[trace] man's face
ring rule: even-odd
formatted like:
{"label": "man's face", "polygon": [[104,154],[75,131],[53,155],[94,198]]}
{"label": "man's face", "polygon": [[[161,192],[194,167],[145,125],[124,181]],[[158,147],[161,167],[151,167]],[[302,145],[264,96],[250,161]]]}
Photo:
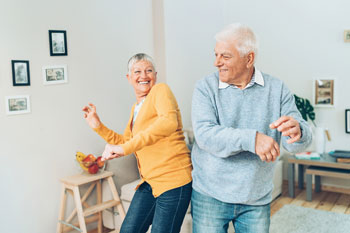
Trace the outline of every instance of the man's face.
{"label": "man's face", "polygon": [[133,87],[137,96],[146,96],[154,85],[155,85],[157,72],[155,72],[154,68],[150,62],[146,61],[140,61],[135,63],[132,67],[130,71],[130,74],[126,74],[129,82]]}
{"label": "man's face", "polygon": [[218,69],[219,73],[219,77],[221,81],[226,83],[233,84],[240,82],[248,70],[249,67],[248,62],[249,59],[245,56],[241,57],[236,47],[235,42],[224,42],[218,41],[214,50],[216,58],[214,64]]}

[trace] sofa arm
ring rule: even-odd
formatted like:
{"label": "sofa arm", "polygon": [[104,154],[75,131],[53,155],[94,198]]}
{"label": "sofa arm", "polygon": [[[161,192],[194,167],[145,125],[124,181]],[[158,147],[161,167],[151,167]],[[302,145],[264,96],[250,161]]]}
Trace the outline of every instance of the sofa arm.
{"label": "sofa arm", "polygon": [[114,174],[113,178],[116,185],[117,190],[120,195],[121,193],[121,187],[125,184],[129,183],[137,179],[139,179],[139,175],[136,158],[133,154],[125,156],[119,158],[108,161],[107,169],[108,171],[112,171]]}

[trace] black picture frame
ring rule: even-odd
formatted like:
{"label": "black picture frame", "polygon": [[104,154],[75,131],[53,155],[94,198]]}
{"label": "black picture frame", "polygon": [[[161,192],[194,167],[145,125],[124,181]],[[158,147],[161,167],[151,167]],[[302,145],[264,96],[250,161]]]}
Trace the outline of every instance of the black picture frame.
{"label": "black picture frame", "polygon": [[350,109],[346,109],[345,112],[345,129],[346,133],[350,134]]}
{"label": "black picture frame", "polygon": [[65,30],[49,30],[49,38],[50,52],[50,56],[66,56],[68,55],[67,46],[67,34]]}
{"label": "black picture frame", "polygon": [[12,65],[12,70],[13,86],[30,86],[30,76],[29,61],[27,60],[13,60],[11,61]]}

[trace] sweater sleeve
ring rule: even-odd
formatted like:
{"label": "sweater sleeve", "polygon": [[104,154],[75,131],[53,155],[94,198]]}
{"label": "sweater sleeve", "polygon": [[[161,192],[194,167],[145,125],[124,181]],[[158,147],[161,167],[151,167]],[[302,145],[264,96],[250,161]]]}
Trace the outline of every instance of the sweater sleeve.
{"label": "sweater sleeve", "polygon": [[206,151],[215,156],[223,158],[231,156],[243,151],[249,151],[255,154],[255,146],[256,130],[248,129],[239,129],[220,125],[218,114],[215,104],[215,96],[208,86],[205,86],[203,80],[196,84],[193,95],[192,102],[192,122],[196,143],[201,149]]}
{"label": "sweater sleeve", "polygon": [[287,87],[283,84],[282,88],[281,103],[281,116],[290,116],[297,120],[299,123],[302,132],[302,136],[300,140],[294,143],[290,144],[286,143],[289,138],[290,137],[282,136],[282,144],[284,148],[288,151],[292,153],[297,153],[305,150],[310,144],[312,140],[312,133],[311,129],[309,125],[302,117],[296,106],[294,97]]}
{"label": "sweater sleeve", "polygon": [[103,124],[102,123],[96,128],[94,128],[94,131],[100,135],[107,143],[111,144],[116,145],[124,143],[127,139],[125,138],[129,138],[126,136],[129,135],[127,128],[125,130],[124,135],[119,134],[108,128]]}
{"label": "sweater sleeve", "polygon": [[169,87],[165,84],[159,84],[153,87],[152,91],[147,98],[150,97],[150,101],[152,101],[156,112],[156,120],[145,129],[139,132],[131,139],[120,146],[123,148],[125,153],[128,154],[139,150],[146,146],[152,145],[161,139],[171,135],[172,133],[176,131],[178,127],[177,110],[177,104],[174,96]]}

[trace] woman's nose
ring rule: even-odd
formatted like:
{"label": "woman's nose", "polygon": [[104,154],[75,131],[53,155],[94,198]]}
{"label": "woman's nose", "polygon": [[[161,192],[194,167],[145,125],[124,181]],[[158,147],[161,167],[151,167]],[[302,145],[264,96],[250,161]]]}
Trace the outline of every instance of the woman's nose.
{"label": "woman's nose", "polygon": [[147,75],[146,71],[142,71],[141,74],[141,76],[142,78],[147,76]]}

